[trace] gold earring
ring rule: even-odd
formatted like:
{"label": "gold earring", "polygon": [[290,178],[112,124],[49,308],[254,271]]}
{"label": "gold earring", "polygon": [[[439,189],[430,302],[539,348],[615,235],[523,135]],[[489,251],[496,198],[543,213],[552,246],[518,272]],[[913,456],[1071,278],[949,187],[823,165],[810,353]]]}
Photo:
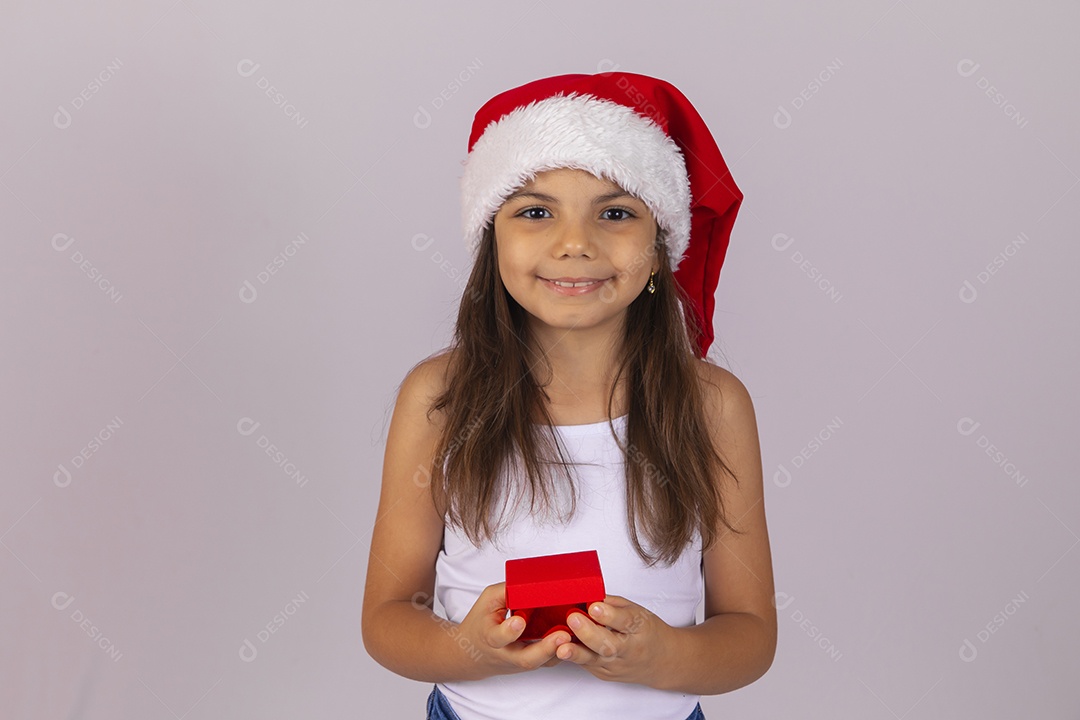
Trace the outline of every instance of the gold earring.
{"label": "gold earring", "polygon": [[651,294],[655,293],[656,289],[653,279],[655,272],[651,272],[649,280],[649,283],[647,287],[647,291]]}

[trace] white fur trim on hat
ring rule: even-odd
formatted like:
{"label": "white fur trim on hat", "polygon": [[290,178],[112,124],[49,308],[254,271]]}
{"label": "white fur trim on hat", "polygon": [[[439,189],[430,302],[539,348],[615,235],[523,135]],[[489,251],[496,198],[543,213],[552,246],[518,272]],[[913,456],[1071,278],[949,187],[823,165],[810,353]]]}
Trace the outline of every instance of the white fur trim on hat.
{"label": "white fur trim on hat", "polygon": [[667,235],[668,260],[674,272],[689,245],[691,225],[690,186],[682,154],[677,144],[654,121],[635,112],[631,107],[590,95],[557,95],[521,106],[488,125],[469,153],[461,181],[463,230],[467,247],[474,256],[486,227],[508,196],[534,177],[537,172],[562,167],[582,169],[612,181],[645,203]]}

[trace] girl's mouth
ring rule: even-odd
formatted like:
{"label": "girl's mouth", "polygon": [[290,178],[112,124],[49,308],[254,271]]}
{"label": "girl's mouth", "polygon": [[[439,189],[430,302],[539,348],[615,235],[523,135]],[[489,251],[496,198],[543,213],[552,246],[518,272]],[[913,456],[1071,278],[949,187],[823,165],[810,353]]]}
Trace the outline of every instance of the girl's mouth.
{"label": "girl's mouth", "polygon": [[589,281],[587,280],[576,282],[561,281],[557,280],[556,281],[540,278],[540,279],[545,286],[557,294],[565,296],[578,296],[594,292],[602,287],[608,281],[599,279]]}

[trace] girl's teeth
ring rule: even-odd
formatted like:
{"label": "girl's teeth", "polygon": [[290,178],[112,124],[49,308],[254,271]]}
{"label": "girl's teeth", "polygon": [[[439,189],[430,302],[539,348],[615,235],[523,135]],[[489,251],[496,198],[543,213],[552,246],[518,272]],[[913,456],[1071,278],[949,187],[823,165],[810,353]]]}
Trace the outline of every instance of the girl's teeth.
{"label": "girl's teeth", "polygon": [[590,282],[570,283],[557,281],[553,281],[553,283],[559,286],[566,287],[581,287],[588,286],[593,284],[597,281]]}

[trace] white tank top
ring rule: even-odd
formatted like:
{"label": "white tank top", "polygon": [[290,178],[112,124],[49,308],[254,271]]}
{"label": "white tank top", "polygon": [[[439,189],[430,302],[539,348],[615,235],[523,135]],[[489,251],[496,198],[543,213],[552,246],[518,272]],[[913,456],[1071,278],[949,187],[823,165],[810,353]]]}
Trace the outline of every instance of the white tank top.
{"label": "white tank top", "polygon": [[[528,514],[528,497],[497,539],[498,547],[487,541],[478,549],[456,528],[445,526],[443,544],[436,562],[435,597],[448,621],[460,624],[485,586],[504,581],[506,559],[596,549],[607,594],[624,597],[651,610],[672,627],[694,626],[703,591],[700,533],[671,567],[660,562],[648,569],[632,546],[625,518],[625,459],[606,422],[554,427],[573,470],[578,498],[572,521],[562,524],[555,513],[545,520]],[[691,715],[701,696],[651,688],[643,685],[600,680],[576,664],[566,660],[558,665],[473,681],[437,683],[462,720],[532,720],[536,718],[559,718],[563,720],[596,720],[600,718],[633,718],[637,720],[679,720]],[[612,421],[625,443],[626,415]],[[565,479],[556,465],[555,478],[565,485]],[[560,507],[564,516],[570,505]]]}

